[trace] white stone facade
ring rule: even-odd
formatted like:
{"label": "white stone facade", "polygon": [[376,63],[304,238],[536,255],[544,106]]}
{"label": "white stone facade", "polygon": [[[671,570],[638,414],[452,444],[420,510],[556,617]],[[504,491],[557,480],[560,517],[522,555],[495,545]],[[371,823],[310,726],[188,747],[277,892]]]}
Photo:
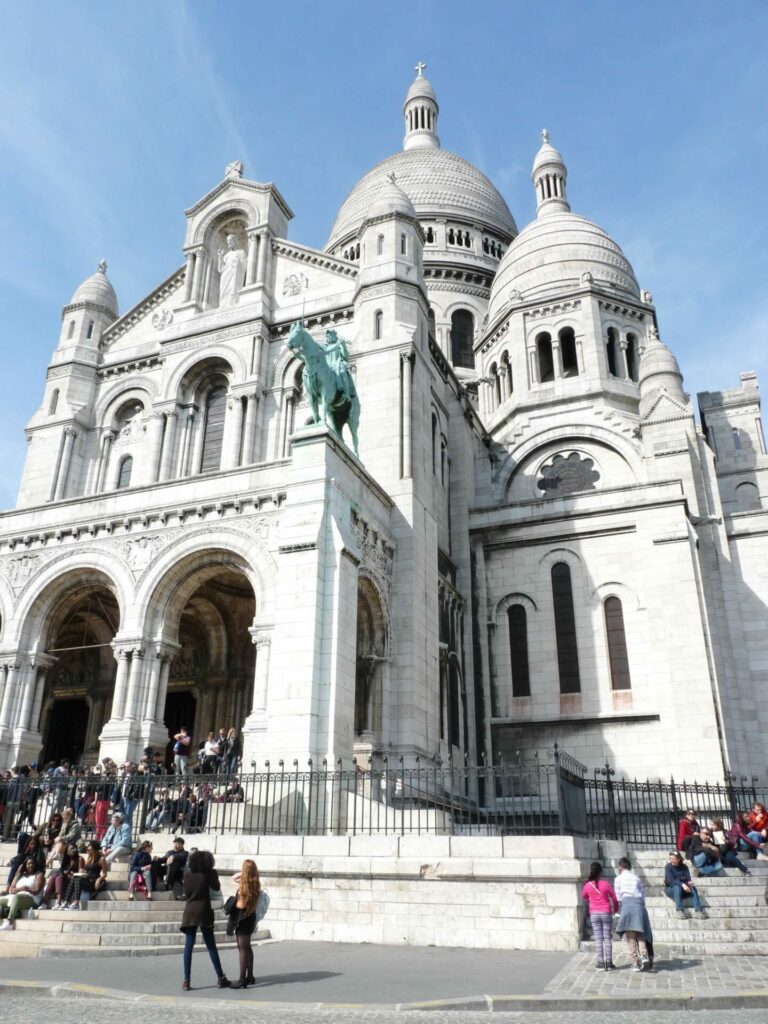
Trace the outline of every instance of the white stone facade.
{"label": "white stone facade", "polygon": [[[348,760],[354,755],[515,760],[548,750],[555,740],[592,769],[607,759],[628,775],[721,778],[724,771],[765,772],[768,728],[768,576],[765,572],[768,472],[756,379],[743,373],[741,389],[700,395],[701,426],[697,425],[675,358],[658,337],[655,308],[617,245],[596,225],[569,211],[564,160],[546,138],[533,165],[539,216],[520,233],[504,200],[484,175],[439,145],[436,94],[420,73],[405,100],[405,149],[368,172],[343,203],[324,251],[287,240],[291,211],[276,187],[247,180],[235,161],[222,181],[188,211],[183,265],[122,316],[103,263],[65,307],[40,406],[27,427],[29,450],[17,508],[0,516],[0,759],[4,763],[54,758],[134,757],[185,723],[198,741],[219,725],[244,731],[244,761]],[[331,327],[347,340],[361,406],[360,461],[324,427],[312,425],[299,361],[284,345],[290,325],[300,318],[319,342]]]}

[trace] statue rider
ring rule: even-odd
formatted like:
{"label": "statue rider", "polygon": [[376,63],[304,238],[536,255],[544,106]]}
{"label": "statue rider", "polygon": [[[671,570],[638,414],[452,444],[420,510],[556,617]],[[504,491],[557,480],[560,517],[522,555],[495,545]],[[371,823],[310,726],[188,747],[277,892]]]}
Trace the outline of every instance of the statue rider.
{"label": "statue rider", "polygon": [[351,373],[348,347],[344,339],[340,337],[334,329],[326,330],[325,353],[328,364],[338,375],[340,383],[346,396],[350,399],[357,393]]}

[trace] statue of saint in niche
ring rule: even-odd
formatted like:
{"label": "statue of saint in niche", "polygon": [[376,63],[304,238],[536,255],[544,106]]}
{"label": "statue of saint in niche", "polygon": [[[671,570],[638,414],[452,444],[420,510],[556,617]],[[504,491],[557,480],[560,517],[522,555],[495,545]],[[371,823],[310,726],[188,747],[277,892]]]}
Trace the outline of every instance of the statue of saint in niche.
{"label": "statue of saint in niche", "polygon": [[219,294],[219,306],[228,306],[236,303],[238,294],[242,279],[242,269],[245,263],[245,251],[237,247],[237,238],[231,234],[227,236],[227,249],[218,249],[218,269],[220,273]]}

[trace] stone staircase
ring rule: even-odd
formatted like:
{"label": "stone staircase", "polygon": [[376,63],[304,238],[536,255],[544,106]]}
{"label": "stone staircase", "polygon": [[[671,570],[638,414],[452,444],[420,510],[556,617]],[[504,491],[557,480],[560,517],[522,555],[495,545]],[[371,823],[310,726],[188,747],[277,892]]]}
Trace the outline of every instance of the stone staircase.
{"label": "stone staircase", "polygon": [[[664,894],[664,872],[669,850],[630,850],[629,855],[635,871],[644,883],[648,910],[654,935],[654,948],[657,955],[768,955],[768,859],[750,860],[744,854],[743,861],[752,874],[744,876],[735,868],[724,869],[721,875],[695,878],[701,902],[707,913],[706,918],[696,915],[689,906],[684,919],[677,915],[674,902]],[[605,862],[607,880],[613,881],[615,862]],[[593,942],[583,942],[582,949],[593,950]]]}
{"label": "stone staircase", "polygon": [[[17,957],[104,957],[179,954],[183,948],[184,936],[179,930],[184,904],[174,900],[171,893],[163,891],[154,892],[152,901],[147,901],[143,894],[136,894],[134,902],[128,899],[128,864],[113,864],[109,875],[107,892],[88,902],[86,911],[35,911],[31,918],[23,917],[17,920],[13,931],[0,931],[0,958]],[[226,937],[224,916],[220,911],[220,900],[214,903],[216,939],[219,949],[235,948],[235,943]],[[10,858],[16,853],[15,844],[0,844],[0,877],[5,885]],[[261,928],[253,937],[254,943],[270,939],[270,932]],[[170,836],[166,847],[160,839],[158,849],[170,848],[172,840]],[[198,945],[203,942],[198,932]]]}

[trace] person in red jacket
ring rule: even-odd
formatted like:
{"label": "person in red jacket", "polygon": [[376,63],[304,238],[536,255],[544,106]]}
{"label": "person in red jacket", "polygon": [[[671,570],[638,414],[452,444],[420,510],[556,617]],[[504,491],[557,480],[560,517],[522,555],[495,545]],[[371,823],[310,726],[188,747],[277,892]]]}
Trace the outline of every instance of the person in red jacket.
{"label": "person in red jacket", "polygon": [[752,806],[751,812],[749,814],[749,824],[752,830],[759,833],[764,841],[768,838],[768,813],[764,805],[756,801]]}
{"label": "person in red jacket", "polygon": [[690,843],[693,836],[698,834],[700,830],[700,826],[696,819],[694,811],[689,809],[685,813],[678,826],[677,843],[677,849],[687,856]]}

